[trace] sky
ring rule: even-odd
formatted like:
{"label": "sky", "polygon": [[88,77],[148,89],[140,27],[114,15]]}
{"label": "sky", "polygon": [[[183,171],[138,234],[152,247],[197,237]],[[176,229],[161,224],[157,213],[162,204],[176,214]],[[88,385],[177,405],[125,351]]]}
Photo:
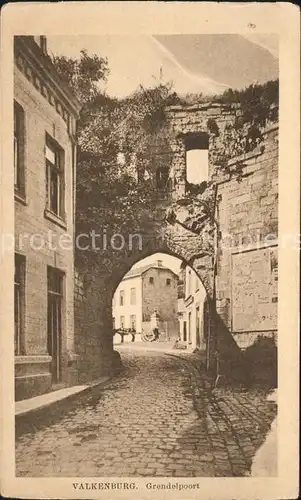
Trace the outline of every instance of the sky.
{"label": "sky", "polygon": [[173,82],[174,90],[181,95],[189,93],[218,94],[230,87],[235,88],[242,88],[256,82],[262,83],[278,77],[278,43],[277,36],[272,34],[242,35],[235,34],[225,35],[143,35],[132,35],[67,36],[47,36],[49,53],[71,57],[78,57],[81,49],[86,49],[90,55],[96,54],[102,57],[107,57],[110,70],[108,81],[104,88],[111,97],[123,97],[133,92],[140,84],[146,87],[150,87],[159,82],[165,83]]}

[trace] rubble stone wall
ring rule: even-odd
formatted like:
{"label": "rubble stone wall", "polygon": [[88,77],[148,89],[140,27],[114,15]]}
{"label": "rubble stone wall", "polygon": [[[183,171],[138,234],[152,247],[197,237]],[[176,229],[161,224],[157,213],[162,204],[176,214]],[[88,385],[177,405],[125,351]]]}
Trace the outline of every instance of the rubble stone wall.
{"label": "rubble stone wall", "polygon": [[[277,281],[276,271],[277,265],[277,240],[278,212],[278,130],[276,125],[265,132],[263,141],[253,152],[230,161],[230,169],[239,162],[243,165],[241,178],[220,172],[217,176],[214,164],[215,152],[223,140],[223,134],[227,124],[233,124],[241,112],[237,106],[228,107],[220,104],[184,107],[175,106],[168,108],[166,114],[170,121],[170,142],[173,155],[170,173],[172,196],[157,204],[156,210],[150,214],[153,225],[143,237],[143,248],[116,253],[105,259],[94,268],[84,299],[77,294],[75,304],[75,340],[80,359],[81,380],[88,380],[114,368],[112,341],[111,299],[118,284],[128,270],[138,261],[156,252],[167,253],[183,260],[194,269],[204,285],[210,304],[210,315],[215,316],[214,302],[216,293],[216,317],[209,322],[213,330],[209,336],[210,352],[214,358],[216,350],[229,368],[241,358],[241,350],[251,345],[261,335],[276,337]],[[209,223],[207,234],[195,234],[180,224],[188,217],[192,206],[180,204],[186,189],[185,137],[187,133],[207,133],[209,138],[209,177],[216,176],[216,189],[213,193],[219,232],[215,233]],[[218,256],[216,264],[216,276],[211,253],[201,253],[215,244],[214,234],[218,235]],[[175,211],[176,223],[170,223],[167,214],[171,208]],[[224,248],[227,238],[230,242],[230,248]],[[87,271],[81,268],[80,273],[86,277]]]}

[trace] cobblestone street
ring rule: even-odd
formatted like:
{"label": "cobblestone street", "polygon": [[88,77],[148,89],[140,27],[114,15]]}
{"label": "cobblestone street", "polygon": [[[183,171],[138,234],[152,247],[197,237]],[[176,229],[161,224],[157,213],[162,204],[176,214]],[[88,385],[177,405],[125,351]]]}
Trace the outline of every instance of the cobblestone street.
{"label": "cobblestone street", "polygon": [[260,389],[246,391],[227,388],[210,389],[209,384],[190,361],[158,352],[137,353],[120,351],[125,370],[103,388],[96,387],[88,394],[84,394],[65,404],[64,412],[47,409],[45,420],[37,422],[36,428],[28,428],[23,435],[17,427],[16,452],[16,475],[29,477],[46,476],[80,477],[157,476],[196,477],[241,476],[248,475],[254,454],[262,443],[276,414],[276,404],[266,400],[268,392]]}

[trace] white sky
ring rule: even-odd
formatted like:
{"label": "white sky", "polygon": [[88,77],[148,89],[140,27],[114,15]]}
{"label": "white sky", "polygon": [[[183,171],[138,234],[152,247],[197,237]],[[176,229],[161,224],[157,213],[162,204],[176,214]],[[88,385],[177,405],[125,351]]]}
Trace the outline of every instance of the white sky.
{"label": "white sky", "polygon": [[104,87],[109,95],[117,97],[124,97],[132,92],[141,85],[148,87],[155,85],[161,79],[166,83],[172,81],[178,93],[208,92],[217,93],[224,91],[228,86],[205,77],[197,75],[185,69],[177,60],[173,54],[151,35],[128,36],[118,35],[106,35],[108,36],[63,37],[57,36],[48,38],[48,52],[73,57],[79,56],[81,49],[86,48],[89,54],[95,53],[108,58],[110,71],[108,82]]}
{"label": "white sky", "polygon": [[[110,96],[123,97],[134,91],[140,84],[146,87],[152,86],[160,81],[165,83],[173,82],[174,90],[180,94],[193,93],[215,94],[223,92],[229,85],[226,81],[226,73],[221,72],[217,81],[198,71],[189,70],[166,46],[153,35],[109,35],[87,36],[48,36],[48,51],[54,54],[72,57],[79,57],[81,49],[86,49],[90,55],[95,54],[108,58],[110,73],[107,84],[102,86]],[[248,39],[253,45],[262,47],[275,57],[277,53],[277,47],[273,38],[268,35],[261,35],[253,36],[249,35]],[[222,65],[225,61],[214,61],[215,65]],[[221,36],[220,43],[224,43]],[[202,50],[195,47],[195,51]],[[259,60],[255,64],[261,64]]]}
{"label": "white sky", "polygon": [[197,184],[203,181],[208,179],[208,150],[195,149],[187,151],[187,181],[191,183]]}

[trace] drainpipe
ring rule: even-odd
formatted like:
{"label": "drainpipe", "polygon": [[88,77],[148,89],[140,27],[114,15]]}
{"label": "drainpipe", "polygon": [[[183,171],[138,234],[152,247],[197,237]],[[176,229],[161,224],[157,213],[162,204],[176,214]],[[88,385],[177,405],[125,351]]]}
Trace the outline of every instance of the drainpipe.
{"label": "drainpipe", "polygon": [[[216,287],[217,265],[218,246],[219,234],[219,223],[217,219],[213,213],[212,220],[215,226],[214,237],[214,251],[212,260],[213,276],[213,281],[212,298],[210,301],[209,311],[209,316],[210,326],[208,334],[207,361],[207,370],[211,368],[212,364],[211,362],[213,354],[213,364],[214,374],[217,378],[218,373],[217,348],[218,348],[217,341],[217,324],[216,295]],[[216,183],[214,195],[214,207],[216,207],[217,199],[217,189],[218,187]],[[211,342],[213,339],[212,345],[211,347]],[[212,348],[212,354],[210,353]]]}

